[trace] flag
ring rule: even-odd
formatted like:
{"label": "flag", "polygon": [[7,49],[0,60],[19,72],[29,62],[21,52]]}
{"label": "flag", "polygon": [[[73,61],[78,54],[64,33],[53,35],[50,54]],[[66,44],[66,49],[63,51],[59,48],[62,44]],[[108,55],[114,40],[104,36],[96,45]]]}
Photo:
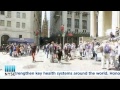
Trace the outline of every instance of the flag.
{"label": "flag", "polygon": [[39,30],[35,30],[37,31],[34,31],[35,36],[38,36],[39,32]]}
{"label": "flag", "polygon": [[37,37],[39,33],[39,32],[37,29],[36,34]]}
{"label": "flag", "polygon": [[63,33],[64,29],[64,25],[61,25],[61,30]]}

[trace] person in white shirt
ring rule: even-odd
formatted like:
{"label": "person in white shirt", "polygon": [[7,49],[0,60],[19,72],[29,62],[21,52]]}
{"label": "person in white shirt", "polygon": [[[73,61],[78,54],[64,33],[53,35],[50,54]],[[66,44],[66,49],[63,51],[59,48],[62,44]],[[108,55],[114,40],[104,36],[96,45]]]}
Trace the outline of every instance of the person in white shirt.
{"label": "person in white shirt", "polygon": [[109,44],[110,44],[109,41],[105,40],[103,46],[102,44],[103,48],[103,56],[101,60],[103,61],[101,61],[102,65],[101,63],[102,67],[102,69],[105,69],[105,62],[107,65],[106,66],[107,70],[110,70],[110,56],[111,48]]}
{"label": "person in white shirt", "polygon": [[116,47],[114,43],[112,42],[110,43],[111,49],[110,58],[111,64],[115,66],[115,55],[116,57],[115,51]]}
{"label": "person in white shirt", "polygon": [[98,44],[96,44],[94,48],[95,54],[95,60],[98,61],[97,56],[100,51],[99,48],[100,48]]}
{"label": "person in white shirt", "polygon": [[83,45],[81,41],[79,45],[78,44],[78,48],[80,55],[81,58],[83,54]]}
{"label": "person in white shirt", "polygon": [[75,53],[76,51],[75,44],[74,42],[71,46],[71,53],[70,51],[71,55],[71,59],[75,59]]}
{"label": "person in white shirt", "polygon": [[120,67],[120,39],[118,42],[118,56],[119,66],[117,67]]}
{"label": "person in white shirt", "polygon": [[31,46],[29,44],[27,48],[28,49],[27,52],[29,56],[31,53]]}

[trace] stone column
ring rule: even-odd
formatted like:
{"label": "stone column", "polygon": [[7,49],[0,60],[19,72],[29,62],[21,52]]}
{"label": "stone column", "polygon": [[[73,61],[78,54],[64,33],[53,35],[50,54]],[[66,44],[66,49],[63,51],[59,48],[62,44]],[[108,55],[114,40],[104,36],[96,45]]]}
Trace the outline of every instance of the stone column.
{"label": "stone column", "polygon": [[120,27],[120,11],[118,11],[117,14],[118,18],[117,16],[118,20],[117,18],[118,22],[117,20],[118,24],[119,25],[117,25],[119,29]]}
{"label": "stone column", "polygon": [[1,34],[0,36],[0,47],[1,45]]}
{"label": "stone column", "polygon": [[115,30],[116,28],[117,26],[118,28],[118,11],[112,11],[112,29]]}
{"label": "stone column", "polygon": [[96,37],[96,18],[95,11],[90,11],[90,36],[95,37]]}
{"label": "stone column", "polygon": [[99,11],[98,20],[98,37],[100,37],[104,36],[104,19],[105,21],[104,16],[104,11]]}
{"label": "stone column", "polygon": [[64,26],[64,27],[63,40],[62,45],[66,44],[65,43],[65,33],[67,30],[67,11],[62,11],[62,22]]}
{"label": "stone column", "polygon": [[90,32],[89,27],[90,29],[90,14],[88,12],[87,19],[87,28],[86,32]]}
{"label": "stone column", "polygon": [[80,20],[79,18],[80,22],[80,25],[79,23],[80,26],[79,25],[80,30],[80,32],[83,32],[82,27],[82,10],[80,13]]}
{"label": "stone column", "polygon": [[62,22],[64,26],[64,31],[67,31],[67,11],[62,11]]}
{"label": "stone column", "polygon": [[74,14],[75,16],[74,11],[72,11],[72,15],[71,22],[71,31],[75,31],[75,22],[74,24],[75,21],[74,16]]}

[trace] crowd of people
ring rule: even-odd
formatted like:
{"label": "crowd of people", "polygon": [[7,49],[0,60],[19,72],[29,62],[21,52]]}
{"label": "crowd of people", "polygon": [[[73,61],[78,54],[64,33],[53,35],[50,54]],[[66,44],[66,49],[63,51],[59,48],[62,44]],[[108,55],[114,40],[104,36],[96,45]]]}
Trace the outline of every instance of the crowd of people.
{"label": "crowd of people", "polygon": [[76,57],[78,51],[79,53],[79,59],[83,60],[82,59],[84,58],[88,60],[94,60],[99,61],[99,57],[101,61],[101,65],[102,69],[104,69],[106,64],[106,69],[110,70],[111,66],[110,68],[111,65],[115,67],[115,68],[119,68],[120,66],[119,61],[120,63],[120,41],[114,41],[104,40],[101,42],[96,41],[98,40],[94,40],[90,42],[83,41],[85,42],[81,42],[77,45],[74,43],[65,43],[63,47],[59,44],[52,42],[47,44],[43,46],[43,52],[47,55],[47,59],[49,54],[50,58],[50,61],[53,62],[54,62],[55,59],[58,59],[58,61],[60,64],[62,59],[63,59],[67,61],[72,60],[74,60]]}
{"label": "crowd of people", "polygon": [[39,51],[39,46],[36,46],[34,43],[30,44],[19,44],[13,43],[11,44],[10,44],[6,46],[6,50],[8,51],[10,56],[12,57],[16,57],[27,56],[32,56],[33,60],[34,63],[35,61],[35,53],[38,53]]}
{"label": "crowd of people", "polygon": [[[101,60],[101,68],[103,69],[107,68],[106,69],[110,70],[111,66],[111,65],[117,69],[120,67],[120,40],[115,40],[114,41],[113,36],[119,36],[118,29],[116,31],[116,35],[113,35],[112,31],[110,34],[110,40],[104,40],[101,42],[95,39],[94,40],[89,42],[87,41],[80,41],[78,45],[75,43],[66,43],[63,45],[56,43],[53,41],[50,43],[48,43],[42,47],[43,51],[46,55],[47,58],[50,58],[50,62],[53,63],[54,63],[55,59],[58,60],[58,61],[60,64],[62,59],[68,62],[68,61],[73,60],[77,58],[81,60],[93,60],[97,61]],[[11,57],[15,57],[26,56],[31,55],[32,57],[33,62],[35,62],[35,54],[39,52],[40,47],[35,45],[34,43],[32,44],[11,44],[7,46],[8,52],[9,50],[9,54]]]}

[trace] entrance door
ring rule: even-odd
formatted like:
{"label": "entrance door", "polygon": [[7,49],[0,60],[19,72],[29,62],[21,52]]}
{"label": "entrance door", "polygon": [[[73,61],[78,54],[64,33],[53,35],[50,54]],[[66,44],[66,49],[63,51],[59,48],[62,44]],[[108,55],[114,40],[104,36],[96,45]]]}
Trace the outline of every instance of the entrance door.
{"label": "entrance door", "polygon": [[1,45],[3,45],[4,43],[4,45],[8,44],[8,42],[9,36],[7,35],[3,35],[1,38]]}

